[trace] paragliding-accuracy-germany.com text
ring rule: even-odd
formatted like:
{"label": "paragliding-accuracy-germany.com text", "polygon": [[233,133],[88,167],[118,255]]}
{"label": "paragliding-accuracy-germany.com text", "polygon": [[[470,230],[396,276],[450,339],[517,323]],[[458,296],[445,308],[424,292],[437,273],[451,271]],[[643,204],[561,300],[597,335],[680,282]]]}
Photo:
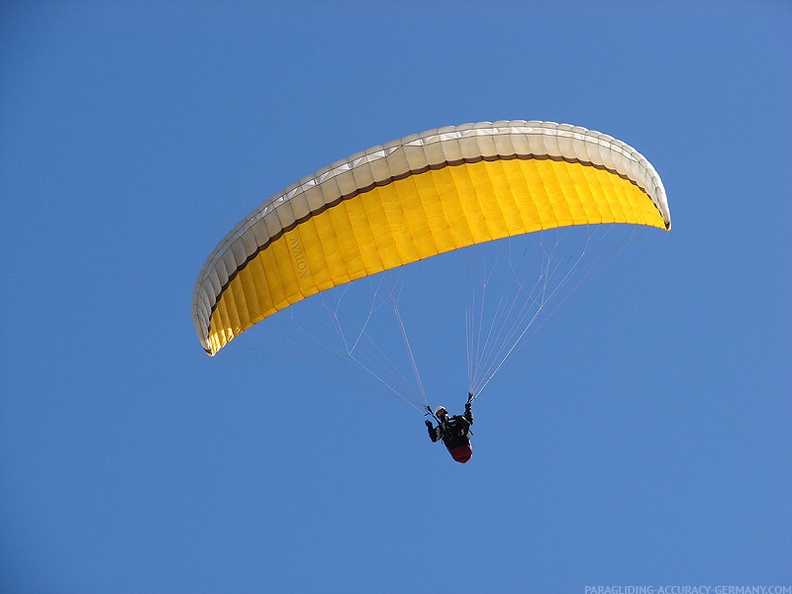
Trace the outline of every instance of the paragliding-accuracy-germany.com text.
{"label": "paragliding-accuracy-germany.com text", "polygon": [[792,594],[792,585],[760,586],[748,586],[744,585],[690,586],[675,585],[673,586],[585,586],[584,594]]}

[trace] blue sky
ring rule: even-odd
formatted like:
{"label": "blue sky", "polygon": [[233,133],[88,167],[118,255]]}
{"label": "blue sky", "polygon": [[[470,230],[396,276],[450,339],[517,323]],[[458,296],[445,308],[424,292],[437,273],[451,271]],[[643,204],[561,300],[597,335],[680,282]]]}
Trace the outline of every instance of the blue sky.
{"label": "blue sky", "polygon": [[[430,592],[450,581],[459,592],[580,592],[593,585],[743,585],[792,584],[792,339],[790,272],[790,108],[792,101],[792,6],[784,1],[543,3],[368,3],[6,2],[0,8],[0,228],[4,285],[0,415],[0,590],[10,592]],[[197,342],[189,308],[194,281],[207,254],[244,214],[300,177],[367,147],[439,126],[498,119],[536,119],[570,123],[606,132],[636,147],[655,165],[666,185],[674,226],[615,273],[598,276],[565,302],[477,400],[473,460],[463,467],[427,439],[420,414],[398,400],[269,356],[272,343],[263,324],[210,360]],[[462,406],[467,369],[448,356],[462,347],[452,340],[423,352],[419,362],[433,401]],[[410,280],[415,296],[436,278],[429,268]],[[415,323],[415,340],[441,338]],[[433,288],[453,300],[457,286]]]}

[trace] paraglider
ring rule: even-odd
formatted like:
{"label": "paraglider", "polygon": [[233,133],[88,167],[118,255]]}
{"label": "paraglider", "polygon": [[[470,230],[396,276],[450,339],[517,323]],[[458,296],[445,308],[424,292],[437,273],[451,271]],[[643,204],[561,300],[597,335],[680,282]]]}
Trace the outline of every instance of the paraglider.
{"label": "paraglider", "polygon": [[[655,168],[636,150],[610,136],[575,126],[548,122],[515,120],[469,124],[430,130],[360,152],[304,178],[266,200],[239,223],[211,252],[198,277],[192,299],[193,322],[204,350],[211,357],[252,326],[313,295],[431,257],[504,238],[569,227],[618,223],[670,230],[671,222],[665,191]],[[490,379],[526,335],[520,330],[507,338],[514,343],[496,351],[502,360],[491,366]],[[470,386],[470,391],[478,396],[483,386]]]}
{"label": "paraglider", "polygon": [[474,420],[471,409],[474,395],[469,394],[465,407],[465,413],[461,415],[450,416],[444,406],[437,407],[433,414],[438,421],[438,425],[434,426],[430,420],[425,421],[431,441],[436,442],[442,440],[454,460],[461,463],[466,463],[472,456],[472,448],[470,442],[470,428],[473,424]]}

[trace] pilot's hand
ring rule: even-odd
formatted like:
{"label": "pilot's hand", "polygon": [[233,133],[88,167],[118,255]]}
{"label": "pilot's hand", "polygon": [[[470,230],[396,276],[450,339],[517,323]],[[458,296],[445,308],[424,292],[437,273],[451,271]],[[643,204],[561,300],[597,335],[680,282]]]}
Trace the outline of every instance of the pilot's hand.
{"label": "pilot's hand", "polygon": [[427,420],[426,419],[425,423],[427,427],[427,428],[432,429],[433,427],[433,425],[431,421]]}

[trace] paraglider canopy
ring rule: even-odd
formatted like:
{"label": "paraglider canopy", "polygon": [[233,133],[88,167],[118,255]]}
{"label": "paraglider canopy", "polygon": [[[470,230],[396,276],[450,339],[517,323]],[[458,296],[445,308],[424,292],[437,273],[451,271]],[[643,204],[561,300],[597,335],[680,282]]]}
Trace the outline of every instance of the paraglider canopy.
{"label": "paraglider canopy", "polygon": [[573,126],[546,122],[516,120],[441,128],[372,148],[323,169],[276,194],[243,219],[210,254],[196,282],[193,298],[193,319],[201,344],[211,356],[249,327],[296,302],[327,289],[449,251],[505,237],[567,226],[607,223],[628,223],[670,229],[671,222],[664,188],[652,165],[633,148],[607,135]]}

